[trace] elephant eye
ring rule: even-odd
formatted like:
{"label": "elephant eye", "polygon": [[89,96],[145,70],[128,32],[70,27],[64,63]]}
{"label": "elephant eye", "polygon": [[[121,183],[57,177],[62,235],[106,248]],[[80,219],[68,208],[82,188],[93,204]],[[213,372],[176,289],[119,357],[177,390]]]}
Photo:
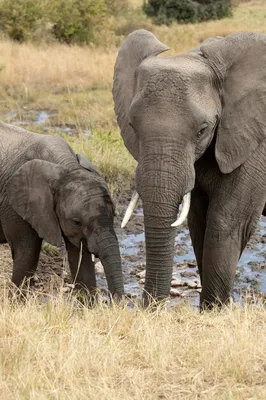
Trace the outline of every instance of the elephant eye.
{"label": "elephant eye", "polygon": [[197,136],[197,138],[199,138],[203,136],[206,131],[207,125],[208,124],[205,124],[198,133]]}
{"label": "elephant eye", "polygon": [[81,227],[82,223],[77,219],[73,219],[73,224],[78,227]]}

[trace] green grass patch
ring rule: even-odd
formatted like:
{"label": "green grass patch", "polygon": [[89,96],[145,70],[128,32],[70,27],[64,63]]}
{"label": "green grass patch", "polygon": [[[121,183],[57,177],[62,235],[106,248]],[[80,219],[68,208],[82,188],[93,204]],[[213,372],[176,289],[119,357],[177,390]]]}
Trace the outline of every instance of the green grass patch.
{"label": "green grass patch", "polygon": [[64,135],[64,137],[75,151],[78,153],[82,153],[87,156],[93,164],[102,174],[105,178],[109,186],[112,193],[115,197],[120,197],[120,195],[132,188],[132,183],[134,178],[134,174],[136,166],[136,162],[125,147],[118,130],[107,131],[99,130],[94,130],[90,138],[85,138],[80,135],[77,137],[71,137]]}

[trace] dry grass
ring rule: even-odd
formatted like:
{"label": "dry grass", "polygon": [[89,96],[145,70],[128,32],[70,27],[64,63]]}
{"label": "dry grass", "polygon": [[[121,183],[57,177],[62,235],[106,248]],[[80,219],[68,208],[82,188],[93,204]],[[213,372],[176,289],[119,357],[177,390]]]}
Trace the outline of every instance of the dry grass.
{"label": "dry grass", "polygon": [[[5,290],[1,289],[0,308],[0,398],[5,400],[58,399],[82,400],[157,399],[207,400],[254,399],[266,399],[266,308],[247,305],[241,309],[234,306],[219,313],[215,312],[200,315],[185,307],[167,311],[162,308],[152,313],[137,308],[133,311],[125,307],[108,308],[99,306],[92,310],[78,308],[73,301],[63,301],[62,296],[45,304],[33,298],[24,305],[8,302]],[[19,45],[5,41],[0,41],[0,110],[3,116],[7,111],[17,111],[22,119],[25,108],[55,110],[54,123],[74,123],[80,132],[82,128],[93,128],[93,136],[87,140],[79,136],[67,139],[76,150],[84,152],[105,175],[113,191],[124,189],[133,174],[135,163],[124,148],[115,122],[111,92],[113,68],[117,50],[112,48],[108,51],[100,49],[72,47],[56,44],[47,46]],[[266,6],[262,0],[246,3],[240,3],[232,19],[195,25],[179,25],[152,28],[160,40],[170,45],[172,54],[196,47],[205,37],[249,30],[265,31]],[[142,0],[130,0],[135,9],[142,4]]]}
{"label": "dry grass", "polygon": [[46,46],[37,46],[29,44],[21,45],[7,41],[0,41],[0,81],[1,85],[0,96],[0,105],[3,110],[13,110],[18,111],[24,108],[35,109],[58,110],[58,123],[77,123],[81,122],[88,125],[95,121],[101,126],[107,124],[107,120],[112,121],[108,124],[114,126],[114,119],[111,93],[113,69],[115,58],[115,52],[109,52],[99,49],[83,48],[76,46],[70,47],[66,45],[57,44]]}
{"label": "dry grass", "polygon": [[97,127],[109,129],[115,127],[115,120],[111,93],[113,69],[115,58],[115,51],[109,52],[99,49],[83,48],[76,46],[70,47],[66,45],[57,44],[46,46],[37,46],[29,44],[21,45],[7,41],[0,41],[0,108],[2,112],[15,111],[22,116],[25,109],[41,109],[57,111],[53,122],[59,124],[69,123],[86,128]]}
{"label": "dry grass", "polygon": [[136,162],[126,149],[118,131],[117,130],[111,132],[97,131],[90,140],[84,140],[81,136],[78,138],[71,138],[65,137],[65,138],[76,152],[86,154],[93,163],[100,170],[107,182],[111,191],[118,201],[121,194],[122,196],[127,190],[131,190],[131,186],[133,182],[133,177],[136,166]]}
{"label": "dry grass", "polygon": [[[69,88],[84,88],[93,90],[99,88],[110,90],[112,84],[113,68],[117,52],[115,48],[105,49],[54,44],[37,46],[30,44],[18,44],[2,40],[0,46],[1,83],[8,85],[24,85],[30,87],[31,85],[60,87]],[[176,53],[187,50],[196,46],[205,38],[214,35],[225,35],[235,32],[254,30],[265,32],[266,5],[264,0],[242,3],[235,9],[234,17],[217,21],[211,21],[206,23],[181,25],[175,24],[171,26],[153,26],[153,30],[160,40],[171,45]],[[132,0],[135,5],[140,4],[140,0]]]}
{"label": "dry grass", "polygon": [[32,299],[23,306],[10,303],[2,295],[0,317],[0,385],[1,399],[9,400],[22,399],[64,399],[79,400],[159,399],[211,399],[254,399],[258,400],[266,398],[266,335],[266,312],[262,307],[229,308],[219,313],[215,312],[200,315],[183,306],[167,312],[163,307],[154,312],[118,307],[110,308],[99,306],[91,310],[77,307],[73,301],[63,301],[62,297],[44,304]]}
{"label": "dry grass", "polygon": [[[116,55],[115,51],[109,52],[99,49],[83,48],[76,46],[71,47],[57,44],[37,47],[31,44],[25,44],[21,45],[3,40],[0,44],[0,65],[2,69],[0,73],[0,113],[2,110],[2,119],[8,120],[4,115],[11,110],[17,112],[19,119],[23,120],[25,110],[46,110],[55,114],[50,121],[50,129],[53,134],[53,124],[63,126],[67,124],[74,125],[79,133],[84,129],[93,129],[94,136],[88,140],[84,139],[81,134],[73,139],[65,135],[65,137],[77,151],[85,153],[95,165],[106,176],[112,191],[117,193],[121,187],[129,188],[135,167],[134,161],[125,149],[117,128],[114,114],[111,90],[112,84],[113,67]],[[33,125],[28,128],[42,133],[42,128]]]}
{"label": "dry grass", "polygon": [[10,85],[19,85],[23,84],[27,86],[34,85],[43,85],[62,86],[71,88],[76,87],[90,89],[99,88],[99,87],[110,90],[113,72],[113,66],[115,59],[115,52],[87,47],[71,46],[60,44],[54,44],[38,46],[30,44],[19,44],[8,41],[0,41],[0,64],[2,68],[1,75],[1,82]]}
{"label": "dry grass", "polygon": [[[0,100],[2,107],[19,106],[34,106],[50,108],[56,106],[60,108],[65,101],[64,96],[70,101],[70,96],[81,101],[76,106],[82,108],[86,107],[85,97],[88,105],[92,105],[92,100],[102,106],[102,110],[97,111],[97,124],[102,125],[101,119],[105,120],[107,102],[112,107],[111,89],[114,63],[117,53],[117,49],[113,47],[107,49],[61,45],[63,44],[38,45],[26,44],[21,45],[3,40],[0,43]],[[152,30],[160,40],[171,46],[171,53],[178,53],[198,46],[202,40],[213,35],[225,35],[235,32],[252,30],[265,32],[266,5],[264,0],[257,1],[253,0],[249,3],[241,3],[235,10],[233,18],[198,24],[163,26],[152,26]],[[132,6],[140,7],[143,0],[132,0]],[[108,116],[114,121],[114,116],[108,108]],[[134,20],[134,12],[129,17]],[[95,114],[96,110],[92,109],[91,114]],[[64,113],[68,115],[68,110]],[[135,16],[136,20],[139,14]]]}
{"label": "dry grass", "polygon": [[144,1],[145,0],[128,0],[128,2],[131,7],[135,9],[141,7],[143,5]]}

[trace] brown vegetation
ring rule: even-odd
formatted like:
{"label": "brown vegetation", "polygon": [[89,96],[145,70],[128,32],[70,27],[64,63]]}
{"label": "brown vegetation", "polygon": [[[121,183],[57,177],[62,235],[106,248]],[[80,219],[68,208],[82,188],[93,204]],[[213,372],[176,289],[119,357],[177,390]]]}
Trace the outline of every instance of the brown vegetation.
{"label": "brown vegetation", "polygon": [[5,296],[1,298],[0,329],[1,357],[1,371],[0,378],[1,398],[8,400],[19,399],[91,399],[148,399],[201,399],[205,400],[252,399],[261,400],[266,398],[266,384],[265,380],[266,364],[265,358],[266,348],[266,316],[264,307],[246,306],[242,309],[234,307],[220,312],[213,312],[200,315],[184,306],[169,312],[162,307],[155,312],[144,311],[137,308],[133,311],[125,307],[108,308],[104,306],[99,306],[92,310],[77,307],[73,301],[65,302],[60,294],[57,299],[44,304],[39,303],[36,299],[31,299],[26,305],[10,304]]}

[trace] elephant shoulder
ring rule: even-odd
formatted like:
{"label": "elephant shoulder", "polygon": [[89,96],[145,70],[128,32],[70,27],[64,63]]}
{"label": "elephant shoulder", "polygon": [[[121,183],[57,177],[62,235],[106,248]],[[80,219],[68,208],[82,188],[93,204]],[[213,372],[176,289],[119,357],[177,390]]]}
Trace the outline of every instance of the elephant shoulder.
{"label": "elephant shoulder", "polygon": [[12,164],[17,165],[22,164],[28,160],[25,157],[26,153],[30,147],[32,147],[37,140],[39,135],[28,131],[20,127],[14,126],[0,121],[0,162],[11,167]]}
{"label": "elephant shoulder", "polygon": [[14,145],[22,141],[25,143],[25,139],[28,144],[29,141],[33,141],[35,140],[34,135],[37,135],[23,128],[9,124],[5,123],[2,121],[0,121],[0,143],[5,142],[7,147],[12,147],[12,143]]}

